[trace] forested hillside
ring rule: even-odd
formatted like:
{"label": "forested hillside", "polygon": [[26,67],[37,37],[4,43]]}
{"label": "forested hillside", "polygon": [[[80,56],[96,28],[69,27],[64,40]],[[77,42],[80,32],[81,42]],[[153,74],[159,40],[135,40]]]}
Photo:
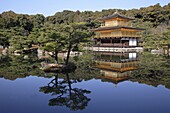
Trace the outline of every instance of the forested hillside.
{"label": "forested hillside", "polygon": [[[146,48],[152,47],[153,48],[159,48],[163,44],[170,44],[170,3],[164,6],[157,4],[153,6],[145,7],[138,9],[125,10],[117,9],[111,9],[99,11],[86,11],[82,12],[78,11],[71,11],[65,10],[62,12],[58,12],[52,16],[45,17],[41,14],[32,15],[22,14],[17,14],[12,11],[3,12],[0,16],[0,45],[5,48],[11,46],[15,49],[31,48],[34,45],[38,45],[44,49],[52,52],[57,49],[57,51],[63,50],[67,42],[71,39],[68,38],[72,31],[76,31],[74,41],[74,49],[78,49],[77,45],[81,42],[86,42],[90,40],[93,33],[89,29],[95,28],[100,26],[99,18],[113,14],[117,10],[121,14],[137,19],[132,22],[134,27],[140,27],[146,29],[143,33],[143,46]],[[83,36],[83,40],[79,38]],[[80,31],[81,28],[81,33]]]}

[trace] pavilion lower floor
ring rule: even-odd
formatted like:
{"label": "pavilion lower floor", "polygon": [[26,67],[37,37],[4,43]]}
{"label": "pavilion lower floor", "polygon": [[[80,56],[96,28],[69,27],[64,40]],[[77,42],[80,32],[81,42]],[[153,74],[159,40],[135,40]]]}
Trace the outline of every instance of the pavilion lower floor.
{"label": "pavilion lower floor", "polygon": [[143,47],[99,47],[101,46],[95,47],[94,46],[92,47],[86,48],[89,50],[99,52],[143,52]]}
{"label": "pavilion lower floor", "polygon": [[95,42],[94,47],[114,47],[123,48],[128,47],[126,48],[133,47],[138,47],[139,46],[139,42],[138,38],[124,38],[120,37],[122,38],[95,38],[94,41]]}

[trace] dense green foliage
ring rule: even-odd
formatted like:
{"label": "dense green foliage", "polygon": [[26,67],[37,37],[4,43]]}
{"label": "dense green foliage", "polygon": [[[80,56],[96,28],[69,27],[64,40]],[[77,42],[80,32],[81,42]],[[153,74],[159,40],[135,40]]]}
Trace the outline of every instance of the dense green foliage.
{"label": "dense green foliage", "polygon": [[[40,14],[34,15],[21,14],[17,14],[12,11],[4,12],[0,15],[0,46],[6,47],[13,46],[14,50],[19,49],[30,48],[34,45],[39,45],[46,50],[54,53],[57,51],[66,50],[70,40],[69,41],[70,36],[73,38],[79,38],[80,39],[85,37],[86,41],[90,40],[93,34],[88,30],[93,28],[100,27],[100,22],[98,19],[105,16],[113,14],[116,10],[120,13],[124,15],[136,18],[133,22],[134,27],[140,27],[146,29],[143,33],[143,42],[144,40],[143,46],[146,47],[158,48],[163,44],[168,44],[170,39],[169,36],[170,31],[168,27],[170,24],[170,4],[163,6],[157,5],[142,8],[138,9],[124,10],[118,9],[111,9],[99,11],[91,12],[93,11],[83,11],[85,12],[75,11],[77,12],[65,10],[62,12],[57,12],[55,15],[46,17]],[[72,50],[75,46],[75,51],[79,43],[83,40],[72,40],[75,45],[72,45]],[[76,24],[79,27],[75,27]],[[71,34],[74,30],[75,32]]]}

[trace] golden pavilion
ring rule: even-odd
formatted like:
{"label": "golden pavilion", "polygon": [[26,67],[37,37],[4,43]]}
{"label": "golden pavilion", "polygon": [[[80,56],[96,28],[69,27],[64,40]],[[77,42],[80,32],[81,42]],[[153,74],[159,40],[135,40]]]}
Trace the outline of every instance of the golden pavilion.
{"label": "golden pavilion", "polygon": [[[140,52],[143,48],[139,46],[139,42],[141,38],[141,31],[145,29],[132,27],[131,20],[134,20],[134,18],[129,17],[122,15],[117,12],[113,13],[115,14],[105,17],[104,17],[100,19],[101,23],[102,23],[100,27],[92,30],[93,31],[95,32],[95,36],[93,37],[95,44],[93,48],[94,51],[105,51],[122,52],[132,50],[140,50]],[[126,49],[121,49],[124,48]]]}

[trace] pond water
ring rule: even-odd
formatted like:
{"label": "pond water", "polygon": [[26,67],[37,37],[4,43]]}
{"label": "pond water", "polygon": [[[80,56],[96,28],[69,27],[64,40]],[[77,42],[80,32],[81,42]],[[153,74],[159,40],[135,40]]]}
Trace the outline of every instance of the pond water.
{"label": "pond water", "polygon": [[[54,62],[53,59],[41,59],[34,55],[21,55],[17,56],[11,55],[0,55],[0,62],[0,113],[74,113],[114,113],[170,113],[170,68],[169,70],[170,62],[168,56],[158,55],[153,55],[149,53],[139,53],[141,54],[133,53],[84,53],[84,55],[72,57],[70,61],[76,64],[77,68],[74,72],[68,73],[44,73],[41,69],[41,62]],[[59,62],[63,62],[61,58]]]}

